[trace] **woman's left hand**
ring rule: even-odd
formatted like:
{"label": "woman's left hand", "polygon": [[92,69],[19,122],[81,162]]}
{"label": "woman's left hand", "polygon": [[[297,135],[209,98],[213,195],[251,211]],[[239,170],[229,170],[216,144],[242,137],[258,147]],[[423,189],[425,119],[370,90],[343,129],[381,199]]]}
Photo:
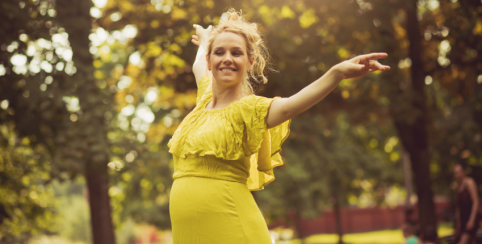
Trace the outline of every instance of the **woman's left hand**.
{"label": "woman's left hand", "polygon": [[205,30],[202,26],[195,24],[192,26],[194,27],[196,31],[196,35],[193,35],[192,38],[192,43],[198,46],[199,46],[203,43],[206,43],[206,45],[209,38],[209,35],[212,30],[213,27],[210,25]]}
{"label": "woman's left hand", "polygon": [[376,59],[382,59],[388,56],[386,53],[371,53],[369,54],[357,56],[349,60],[347,60],[334,66],[333,68],[336,69],[343,79],[349,79],[362,77],[366,75],[371,72],[380,70],[381,71],[386,71],[390,70],[390,66],[380,64]]}

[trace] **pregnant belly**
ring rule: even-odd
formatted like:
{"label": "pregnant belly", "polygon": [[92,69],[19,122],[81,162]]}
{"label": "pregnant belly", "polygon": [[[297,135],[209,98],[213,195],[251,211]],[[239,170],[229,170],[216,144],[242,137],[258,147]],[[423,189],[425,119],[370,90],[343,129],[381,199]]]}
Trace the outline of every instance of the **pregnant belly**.
{"label": "pregnant belly", "polygon": [[214,179],[197,177],[183,177],[175,180],[171,189],[170,202],[170,211],[174,243],[183,243],[187,244],[194,243],[198,244],[207,243],[213,244],[218,243],[243,243],[272,244],[269,233],[264,219],[251,194],[245,184],[240,183]]}

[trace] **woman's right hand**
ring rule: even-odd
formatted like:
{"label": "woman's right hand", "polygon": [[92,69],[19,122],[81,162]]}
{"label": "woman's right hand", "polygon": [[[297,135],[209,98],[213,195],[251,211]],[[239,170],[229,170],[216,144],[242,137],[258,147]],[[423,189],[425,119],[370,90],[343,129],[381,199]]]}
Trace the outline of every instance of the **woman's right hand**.
{"label": "woman's right hand", "polygon": [[196,35],[193,35],[192,38],[192,43],[198,46],[205,43],[207,44],[207,42],[209,38],[209,36],[212,30],[212,26],[211,25],[207,28],[205,30],[202,26],[195,24],[192,26],[194,27],[196,31]]}
{"label": "woman's right hand", "polygon": [[348,79],[359,78],[364,76],[371,72],[378,71],[386,71],[390,70],[390,66],[380,64],[376,59],[382,59],[388,56],[386,53],[369,53],[371,54],[360,55],[348,60],[342,62],[334,66],[333,69],[337,71],[337,77],[344,79]]}

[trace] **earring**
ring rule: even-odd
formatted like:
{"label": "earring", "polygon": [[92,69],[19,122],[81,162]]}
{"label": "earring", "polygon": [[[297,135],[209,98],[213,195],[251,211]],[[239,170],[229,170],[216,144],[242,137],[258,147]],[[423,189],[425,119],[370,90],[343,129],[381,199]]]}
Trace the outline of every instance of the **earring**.
{"label": "earring", "polygon": [[208,70],[211,71],[211,67],[208,67]]}

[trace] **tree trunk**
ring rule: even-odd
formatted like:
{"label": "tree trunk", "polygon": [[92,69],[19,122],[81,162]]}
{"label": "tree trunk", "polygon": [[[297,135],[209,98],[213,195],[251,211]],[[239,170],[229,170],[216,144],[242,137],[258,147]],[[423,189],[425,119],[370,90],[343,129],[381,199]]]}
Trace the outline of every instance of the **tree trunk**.
{"label": "tree trunk", "polygon": [[300,243],[303,244],[305,243],[304,236],[302,233],[301,223],[302,219],[302,214],[299,205],[299,203],[296,203],[296,208],[295,206],[296,211],[295,216],[295,226],[298,237],[300,239]]}
{"label": "tree trunk", "polygon": [[410,155],[412,169],[414,173],[414,178],[418,199],[418,207],[420,226],[422,231],[428,226],[436,227],[436,218],[431,185],[430,172],[429,166],[430,158],[428,148],[427,116],[426,101],[424,88],[425,84],[425,72],[423,69],[422,56],[422,37],[420,32],[417,14],[417,0],[412,0],[407,3],[405,10],[407,19],[406,24],[407,35],[410,42],[409,55],[412,61],[411,70],[412,89],[413,94],[411,104],[416,114],[414,119],[411,123],[399,121],[395,122],[397,128],[404,147]]}
{"label": "tree trunk", "polygon": [[81,115],[76,123],[81,129],[76,136],[83,146],[78,148],[80,152],[81,158],[85,164],[85,175],[89,192],[89,201],[91,213],[91,222],[93,241],[94,244],[115,244],[115,238],[111,215],[110,199],[108,193],[108,179],[107,166],[109,159],[108,151],[109,145],[107,137],[107,125],[103,116],[108,109],[105,103],[112,98],[105,94],[96,84],[96,80],[93,75],[95,70],[93,63],[93,58],[89,51],[91,43],[89,39],[92,29],[93,18],[90,15],[90,10],[93,5],[92,0],[63,0],[61,1],[56,1],[56,9],[58,21],[68,34],[68,38],[73,54],[72,59],[78,71],[71,77],[70,81],[75,83],[77,88],[71,93],[79,99],[79,103],[81,110]]}
{"label": "tree trunk", "polygon": [[339,244],[343,244],[343,232],[342,225],[341,214],[340,205],[339,196],[338,192],[334,191],[333,192],[333,205],[335,221],[336,229],[337,234],[339,238],[338,242]]}
{"label": "tree trunk", "polygon": [[90,207],[90,211],[92,232],[92,239],[94,244],[115,244],[115,238],[111,216],[111,209],[108,192],[108,183],[107,164],[94,164],[88,163],[85,176],[86,176],[88,191],[88,199]]}
{"label": "tree trunk", "polygon": [[410,156],[407,151],[403,149],[402,152],[403,152],[402,157],[402,167],[404,179],[404,183],[407,193],[406,201],[405,205],[406,209],[410,209],[412,207],[411,204],[411,198],[413,191],[412,183],[412,179],[410,163]]}

